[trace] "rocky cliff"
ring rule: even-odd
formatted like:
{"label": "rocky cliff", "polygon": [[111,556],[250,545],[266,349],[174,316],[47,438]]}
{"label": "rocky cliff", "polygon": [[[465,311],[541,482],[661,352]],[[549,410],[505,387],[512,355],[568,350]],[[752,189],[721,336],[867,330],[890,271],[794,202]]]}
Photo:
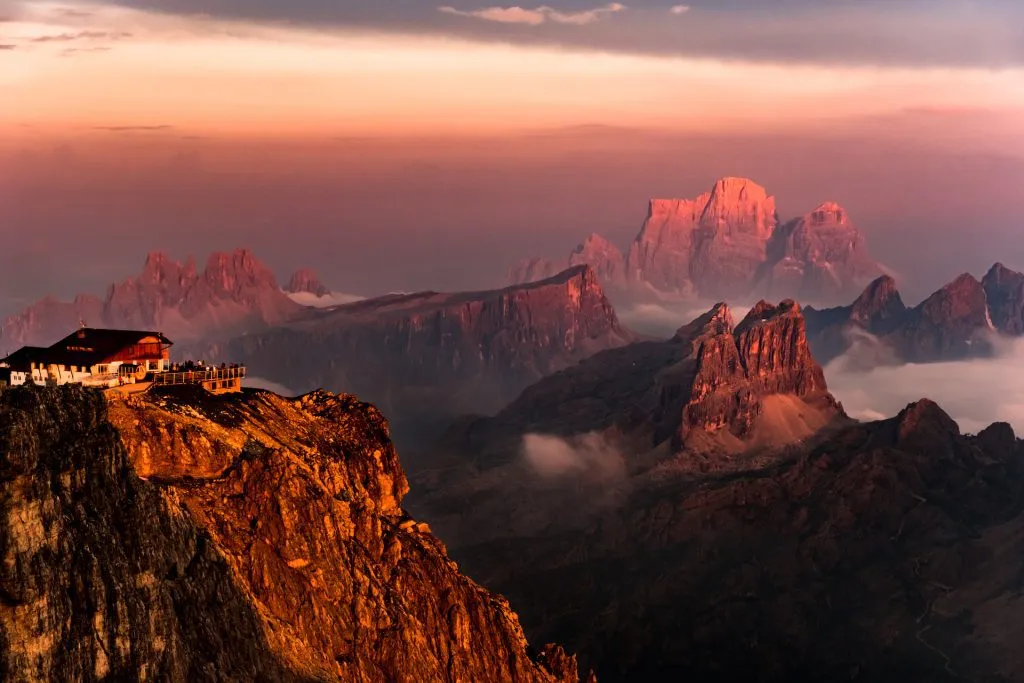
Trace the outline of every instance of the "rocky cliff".
{"label": "rocky cliff", "polygon": [[[843,208],[833,202],[824,203],[806,215],[781,225],[777,216],[775,200],[762,186],[746,178],[721,178],[710,190],[693,199],[651,199],[647,216],[625,259],[616,247],[600,235],[592,235],[569,256],[569,264],[587,263],[597,271],[602,283],[625,294],[638,295],[643,293],[685,298],[722,299],[753,296],[797,297],[803,300],[833,302],[846,300],[882,271],[867,251],[865,239]],[[520,283],[549,275],[558,266],[545,259],[534,258],[520,263],[509,272],[513,282]]]}
{"label": "rocky cliff", "polygon": [[81,320],[93,327],[137,328],[159,330],[175,340],[189,341],[212,335],[236,333],[259,328],[285,320],[301,309],[279,289],[271,271],[248,250],[240,249],[230,253],[215,253],[210,256],[204,269],[200,272],[191,258],[182,265],[159,252],[148,255],[141,274],[112,285],[103,300],[90,296],[80,296],[71,304],[62,304],[48,298],[5,320],[0,335],[0,352],[10,352],[24,345],[49,345],[80,325]]}
{"label": "rocky cliff", "polygon": [[599,281],[606,287],[620,287],[626,283],[626,268],[625,259],[621,251],[613,244],[605,238],[593,232],[570,254],[568,262],[570,267],[588,265],[593,269]]}
{"label": "rocky cliff", "polygon": [[1024,274],[1009,269],[1000,263],[995,263],[981,281],[986,294],[991,322],[996,329],[1005,334],[1015,336],[1024,335]]}
{"label": "rocky cliff", "polygon": [[408,487],[381,414],[353,398],[319,393],[290,401],[262,391],[218,398],[199,392],[170,393],[108,406],[102,394],[69,387],[43,390],[17,389],[0,393],[0,553],[0,677],[10,681],[87,680],[250,681],[576,681],[575,660],[553,646],[533,655],[507,602],[460,575],[426,525],[409,518],[400,507]]}
{"label": "rocky cliff", "polygon": [[[646,433],[649,448],[657,448],[668,434],[673,437],[672,449],[684,449],[689,435],[714,436],[753,438],[764,410],[764,400],[782,395],[808,404],[808,414],[820,410],[828,416],[841,412],[829,395],[821,367],[812,359],[806,340],[805,323],[798,304],[787,300],[776,306],[761,301],[735,327],[729,307],[724,302],[679,330],[672,340],[640,343],[598,355],[532,386],[495,419],[523,431],[572,430],[578,432],[605,429],[612,426]],[[630,425],[638,406],[652,406],[651,414],[642,425]]]}
{"label": "rocky cliff", "polygon": [[[432,518],[444,529],[447,540],[536,533],[540,529],[584,529],[606,498],[653,472],[729,472],[748,466],[751,460],[807,438],[831,422],[843,419],[842,409],[829,394],[822,371],[808,351],[802,315],[797,304],[787,300],[776,307],[762,302],[736,327],[727,305],[721,304],[683,328],[669,341],[643,341],[599,354],[536,383],[493,418],[468,418],[450,428],[427,459],[414,504],[432,511]],[[464,514],[466,505],[484,508],[480,516]]]}
{"label": "rocky cliff", "polygon": [[881,338],[893,332],[906,322],[910,314],[897,289],[895,280],[889,276],[882,276],[871,283],[850,306],[819,310],[808,307],[805,311],[809,342],[813,352],[823,363],[827,363],[846,352],[858,339],[863,340],[863,332]]}
{"label": "rocky cliff", "polygon": [[804,216],[781,226],[773,235],[763,276],[758,289],[772,296],[787,296],[818,301],[844,300],[857,295],[863,285],[881,275],[881,269],[869,254],[864,236],[852,222],[847,211],[834,202],[826,202]]}
{"label": "rocky cliff", "polygon": [[508,281],[514,285],[526,284],[546,279],[555,275],[563,269],[553,261],[539,257],[523,259],[510,268],[508,275]]}
{"label": "rocky cliff", "polygon": [[748,295],[758,271],[767,258],[767,245],[778,224],[775,201],[760,185],[744,178],[723,178],[716,182],[711,191],[691,200],[652,200],[644,224],[629,251],[627,270],[632,280],[649,284],[658,290],[685,293],[692,287],[701,297],[726,298]]}
{"label": "rocky cliff", "polygon": [[922,362],[958,359],[991,354],[991,348],[987,334],[995,331],[989,317],[985,289],[979,281],[969,274],[963,274],[933,294],[910,312],[902,325],[885,337],[887,341],[896,348],[902,358]]}
{"label": "rocky cliff", "polygon": [[534,381],[604,349],[620,346],[635,339],[633,333],[621,326],[592,269],[580,265],[546,280],[496,291],[447,294],[429,292],[384,297],[321,311],[311,311],[290,323],[264,333],[241,336],[219,351],[227,358],[248,363],[251,374],[303,391],[319,387],[356,393],[380,406],[399,426],[442,423],[458,413],[496,411]]}

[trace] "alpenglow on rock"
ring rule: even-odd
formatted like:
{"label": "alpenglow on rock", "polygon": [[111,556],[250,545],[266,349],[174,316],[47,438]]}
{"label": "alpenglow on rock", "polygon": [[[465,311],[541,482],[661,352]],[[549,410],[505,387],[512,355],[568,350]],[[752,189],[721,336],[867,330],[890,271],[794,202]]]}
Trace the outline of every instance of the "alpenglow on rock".
{"label": "alpenglow on rock", "polygon": [[[711,190],[693,199],[651,199],[641,230],[629,248],[624,266],[620,266],[621,252],[603,236],[593,234],[569,256],[568,263],[589,263],[605,285],[612,289],[674,297],[723,299],[755,297],[790,298],[830,303],[847,300],[883,270],[869,255],[863,235],[850,219],[847,211],[833,202],[824,203],[803,217],[780,225],[775,200],[764,188],[750,179],[730,177],[718,180]],[[555,268],[550,262],[540,258],[525,261],[509,273],[514,282],[526,282]]]}
{"label": "alpenglow on rock", "polygon": [[804,216],[779,227],[776,231],[769,246],[768,262],[759,288],[771,296],[784,296],[817,300],[840,300],[855,296],[863,285],[881,275],[881,269],[868,252],[863,235],[851,221],[847,211],[834,202],[826,202]]}
{"label": "alpenglow on rock", "polygon": [[136,328],[157,330],[184,341],[200,339],[210,335],[241,333],[284,321],[302,308],[281,291],[272,272],[247,249],[238,249],[233,252],[210,254],[204,271],[198,271],[192,257],[182,264],[159,252],[149,254],[139,275],[111,285],[104,300],[88,295],[81,295],[69,304],[47,298],[4,321],[0,338],[0,353],[7,353],[26,345],[48,346],[84,322],[90,327]]}
{"label": "alpenglow on rock", "polygon": [[646,283],[661,291],[686,293],[693,291],[703,296],[722,298],[745,295],[750,291],[758,270],[766,259],[767,244],[777,224],[775,201],[760,185],[743,178],[723,178],[709,191],[692,200],[651,200],[646,221],[629,251],[627,270],[630,280]]}
{"label": "alpenglow on rock", "polygon": [[149,396],[109,405],[101,394],[75,387],[0,391],[0,450],[4,462],[0,485],[0,592],[0,674],[10,682],[100,680],[345,682],[479,681],[483,683],[577,683],[576,660],[552,645],[533,655],[508,602],[461,575],[427,525],[410,518],[400,506],[408,487],[381,413],[351,397],[317,393],[290,401],[263,391],[217,398],[187,392]]}

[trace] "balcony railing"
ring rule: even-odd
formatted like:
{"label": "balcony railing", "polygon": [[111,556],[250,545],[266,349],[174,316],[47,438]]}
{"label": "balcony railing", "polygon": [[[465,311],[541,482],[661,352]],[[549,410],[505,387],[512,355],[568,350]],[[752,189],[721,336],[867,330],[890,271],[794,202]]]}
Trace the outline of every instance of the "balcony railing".
{"label": "balcony railing", "polygon": [[241,379],[246,376],[246,367],[236,367],[232,368],[218,368],[207,370],[198,370],[156,373],[153,378],[155,385],[173,385],[202,384],[206,382],[222,380]]}

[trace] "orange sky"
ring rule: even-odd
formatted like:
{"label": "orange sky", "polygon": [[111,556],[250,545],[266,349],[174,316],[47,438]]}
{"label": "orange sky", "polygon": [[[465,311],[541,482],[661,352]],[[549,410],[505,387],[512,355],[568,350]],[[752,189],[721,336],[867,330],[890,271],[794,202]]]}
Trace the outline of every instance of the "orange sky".
{"label": "orange sky", "polygon": [[361,134],[481,133],[586,124],[709,130],[805,126],[808,122],[897,112],[908,108],[964,106],[1006,113],[1024,108],[1024,70],[799,66],[586,52],[430,37],[285,29],[219,20],[171,17],[106,6],[95,8],[89,16],[69,15],[64,4],[30,3],[18,21],[1,25],[0,42],[16,46],[0,53],[1,132],[25,139],[114,127],[164,126],[184,135],[302,137]]}

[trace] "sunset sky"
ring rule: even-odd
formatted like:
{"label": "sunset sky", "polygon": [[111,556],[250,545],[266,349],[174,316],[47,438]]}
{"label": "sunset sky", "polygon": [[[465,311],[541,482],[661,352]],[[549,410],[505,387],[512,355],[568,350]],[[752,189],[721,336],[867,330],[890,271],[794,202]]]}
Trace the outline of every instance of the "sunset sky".
{"label": "sunset sky", "polygon": [[418,0],[362,1],[296,0],[158,0],[109,4],[4,1],[0,38],[4,53],[0,78],[5,100],[0,119],[8,135],[28,125],[39,133],[171,126],[180,132],[232,136],[389,135],[492,132],[587,123],[696,129],[783,125],[924,107],[976,107],[995,110],[1024,109],[1024,7],[1013,1],[709,0],[683,5],[648,0],[628,5],[561,1],[539,6],[492,6],[471,1],[447,5]]}
{"label": "sunset sky", "polygon": [[[1015,0],[645,0],[622,4],[566,0],[516,6],[469,0],[130,0],[110,3],[0,1],[0,231],[28,236],[21,248],[56,267],[62,236],[83,233],[110,237],[108,248],[77,260],[48,281],[13,256],[0,257],[0,284],[14,300],[53,292],[64,296],[133,272],[149,249],[163,248],[177,255],[243,243],[252,246],[280,272],[308,262],[321,268],[330,284],[369,293],[394,287],[449,287],[494,284],[514,257],[565,252],[594,228],[623,243],[636,233],[648,195],[696,195],[721,174],[754,174],[794,215],[829,197],[843,200],[883,259],[914,275],[916,237],[940,221],[944,237],[932,262],[963,270],[1000,257],[1024,267],[1024,252],[1008,238],[1022,227],[1012,202],[1024,177],[1024,4]],[[987,235],[964,256],[967,224]],[[920,186],[893,188],[894,179],[928,177]],[[380,268],[400,264],[386,284]]]}

